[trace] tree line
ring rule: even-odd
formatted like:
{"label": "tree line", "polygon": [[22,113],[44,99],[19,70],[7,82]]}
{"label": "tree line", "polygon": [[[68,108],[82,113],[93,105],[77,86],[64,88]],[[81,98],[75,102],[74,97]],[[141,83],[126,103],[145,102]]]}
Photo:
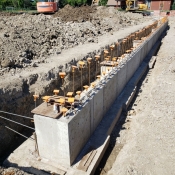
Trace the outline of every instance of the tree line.
{"label": "tree line", "polygon": [[21,9],[25,8],[25,9],[34,7],[36,6],[36,2],[37,0],[32,1],[30,0],[0,0],[0,9],[5,10],[7,6],[8,7],[13,7],[17,9]]}
{"label": "tree line", "polygon": [[[0,0],[0,10],[6,10],[8,6],[9,7],[12,7],[16,9],[36,9],[36,6],[37,0]],[[93,0],[59,0],[59,7],[61,8],[68,4],[75,7],[75,6],[90,5],[91,5],[92,1]],[[108,0],[100,0],[99,6],[100,5],[106,5],[107,1]]]}

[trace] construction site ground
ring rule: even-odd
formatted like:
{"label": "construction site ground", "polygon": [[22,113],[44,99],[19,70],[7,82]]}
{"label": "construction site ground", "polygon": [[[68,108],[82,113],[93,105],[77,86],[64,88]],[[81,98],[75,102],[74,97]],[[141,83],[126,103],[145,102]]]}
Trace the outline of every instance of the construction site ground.
{"label": "construction site ground", "polygon": [[144,76],[137,90],[136,96],[126,113],[122,113],[120,120],[113,131],[109,147],[96,173],[103,175],[159,175],[175,175],[175,136],[175,108],[174,104],[175,94],[175,48],[174,44],[175,36],[175,18],[169,17],[169,24],[170,28],[167,32],[167,34],[162,41],[162,44],[157,54],[154,68],[149,70],[147,75]]}

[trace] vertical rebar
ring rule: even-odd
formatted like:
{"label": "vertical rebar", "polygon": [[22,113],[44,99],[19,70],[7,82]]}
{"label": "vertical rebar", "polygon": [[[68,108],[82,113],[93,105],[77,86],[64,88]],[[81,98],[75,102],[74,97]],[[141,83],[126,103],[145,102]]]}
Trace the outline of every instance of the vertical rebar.
{"label": "vertical rebar", "polygon": [[81,89],[83,92],[83,88],[82,77],[82,66],[81,68]]}
{"label": "vertical rebar", "polygon": [[93,58],[87,58],[87,61],[89,65],[89,87],[90,85],[90,66],[92,59]]}
{"label": "vertical rebar", "polygon": [[97,72],[97,64],[98,60],[96,60],[96,69],[95,78],[96,80]]}
{"label": "vertical rebar", "polygon": [[73,73],[73,94],[74,92],[74,71]]}
{"label": "vertical rebar", "polygon": [[112,53],[113,49],[111,49],[111,56],[110,61],[112,61],[112,55],[113,51]]}
{"label": "vertical rebar", "polygon": [[65,89],[63,85],[64,81],[64,78],[62,78],[62,83],[64,96],[65,98]]}
{"label": "vertical rebar", "polygon": [[35,142],[35,149],[37,153],[38,157],[39,155],[39,151],[38,146],[36,133],[34,132],[33,134]]}
{"label": "vertical rebar", "polygon": [[90,61],[89,63],[89,87],[90,85]]}

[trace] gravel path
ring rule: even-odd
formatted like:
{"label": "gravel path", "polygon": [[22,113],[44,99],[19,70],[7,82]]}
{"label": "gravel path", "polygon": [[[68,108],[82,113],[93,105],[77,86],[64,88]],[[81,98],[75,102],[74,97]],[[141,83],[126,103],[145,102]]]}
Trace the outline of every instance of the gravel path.
{"label": "gravel path", "polygon": [[173,43],[175,39],[175,18],[170,18],[170,28],[164,39],[161,47],[157,55],[157,60],[154,69],[149,71],[138,92],[136,99],[128,112],[124,123],[121,128],[117,128],[118,126],[114,129],[113,136],[118,137],[112,143],[115,145],[109,156],[101,174],[116,175],[174,175],[175,159],[175,110],[174,104],[175,94],[175,49]]}

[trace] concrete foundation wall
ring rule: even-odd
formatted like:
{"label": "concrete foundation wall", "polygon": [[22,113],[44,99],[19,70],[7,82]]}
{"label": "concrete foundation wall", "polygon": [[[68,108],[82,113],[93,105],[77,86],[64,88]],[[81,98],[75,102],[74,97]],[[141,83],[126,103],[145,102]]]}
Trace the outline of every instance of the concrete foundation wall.
{"label": "concrete foundation wall", "polygon": [[[55,119],[46,117],[35,114],[34,117],[35,125],[37,136],[37,140],[39,149],[39,153],[42,158],[46,158],[53,161],[58,163],[60,162],[64,164],[67,164],[67,162],[70,158],[69,153],[69,141],[68,136],[69,138],[68,129],[68,125],[65,123]],[[43,117],[44,117],[44,121],[43,118]]]}
{"label": "concrete foundation wall", "polygon": [[56,160],[61,158],[62,164],[71,165],[96,128],[105,114],[109,109],[112,104],[117,97],[122,91],[126,84],[130,79],[141,63],[145,57],[151,49],[160,35],[167,26],[167,22],[165,24],[155,31],[155,33],[144,41],[135,53],[131,54],[130,57],[125,64],[121,65],[111,77],[107,79],[106,84],[102,85],[100,89],[97,88],[95,92],[91,96],[85,103],[82,107],[79,108],[77,113],[73,116],[70,116],[69,119],[62,117],[59,119],[51,119],[46,117],[35,115],[34,120],[35,120],[37,139],[38,137],[38,144],[40,155],[48,159],[52,160]]}
{"label": "concrete foundation wall", "polygon": [[117,76],[113,76],[109,78],[108,79],[103,89],[104,89],[103,100],[104,105],[103,107],[104,111],[103,115],[107,112],[112,104],[116,98],[115,94],[117,90],[116,88],[117,84]]}
{"label": "concrete foundation wall", "polygon": [[83,108],[79,110],[79,111],[74,118],[70,121],[69,120],[68,127],[69,144],[70,154],[70,163],[71,165],[77,156],[79,152],[83,147],[85,143],[86,143],[89,138],[91,134],[91,101],[88,101],[83,107]]}
{"label": "concrete foundation wall", "polygon": [[91,105],[91,110],[92,114],[91,116],[92,120],[91,125],[92,131],[91,129],[92,133],[93,133],[93,132],[96,128],[99,123],[103,117],[104,113],[104,98],[103,93],[104,95],[104,89],[102,88],[101,87],[93,98]]}
{"label": "concrete foundation wall", "polygon": [[118,72],[117,73],[117,78],[118,76],[117,81],[117,88],[118,96],[120,94],[127,82],[127,64],[125,64],[120,67]]}
{"label": "concrete foundation wall", "polygon": [[133,75],[135,71],[136,71],[140,64],[141,53],[139,50],[132,58],[128,60],[127,65],[127,77],[126,78],[128,83],[129,80]]}

